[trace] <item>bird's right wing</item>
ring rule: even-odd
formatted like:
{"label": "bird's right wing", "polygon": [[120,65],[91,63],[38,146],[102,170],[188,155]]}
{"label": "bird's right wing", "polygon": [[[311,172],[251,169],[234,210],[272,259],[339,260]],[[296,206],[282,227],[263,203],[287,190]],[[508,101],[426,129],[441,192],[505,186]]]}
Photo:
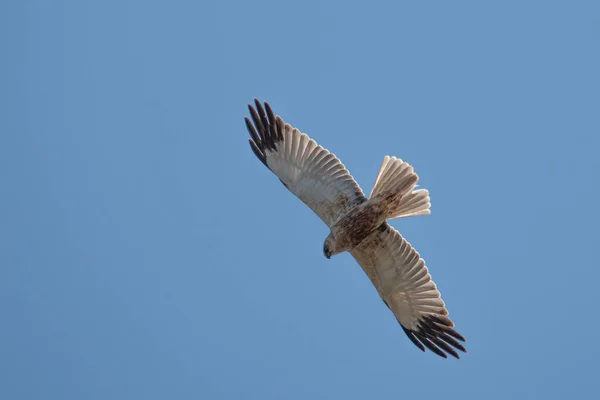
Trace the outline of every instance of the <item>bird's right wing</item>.
{"label": "bird's right wing", "polygon": [[459,358],[455,349],[466,352],[465,348],[458,342],[466,340],[453,329],[454,324],[448,316],[448,312],[438,290],[429,273],[424,261],[413,247],[393,228],[386,223],[354,249],[351,253],[369,277],[386,304],[394,314],[406,334],[413,343],[423,351],[427,348],[438,355],[445,358],[447,353]]}
{"label": "bird's right wing", "polygon": [[366,198],[358,185],[337,157],[319,145],[312,139],[283,121],[278,115],[276,118],[267,102],[264,109],[259,101],[255,100],[256,109],[249,104],[252,121],[246,117],[246,125],[251,136],[250,145],[258,159],[275,174],[287,188],[312,209],[328,226],[332,226],[336,220],[358,204],[365,202]]}

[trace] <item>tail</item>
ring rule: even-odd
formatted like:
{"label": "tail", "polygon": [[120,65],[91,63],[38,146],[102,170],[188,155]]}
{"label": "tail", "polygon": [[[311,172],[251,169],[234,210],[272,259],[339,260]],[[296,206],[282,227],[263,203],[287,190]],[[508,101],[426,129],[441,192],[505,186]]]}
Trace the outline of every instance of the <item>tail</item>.
{"label": "tail", "polygon": [[398,158],[386,156],[384,159],[370,196],[375,201],[379,201],[383,203],[386,210],[386,220],[405,217],[430,214],[430,209],[431,205],[428,191],[424,189],[413,190],[418,182],[418,176],[414,171],[412,166]]}

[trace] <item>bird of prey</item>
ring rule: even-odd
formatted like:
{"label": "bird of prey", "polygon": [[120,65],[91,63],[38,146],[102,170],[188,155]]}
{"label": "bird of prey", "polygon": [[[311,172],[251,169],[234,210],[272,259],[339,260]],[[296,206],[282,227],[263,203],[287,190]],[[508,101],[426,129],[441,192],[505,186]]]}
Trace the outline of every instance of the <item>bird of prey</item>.
{"label": "bird of prey", "polygon": [[330,232],[324,243],[323,251],[326,258],[347,251],[356,259],[410,340],[423,352],[427,348],[439,356],[447,358],[447,353],[459,359],[458,350],[467,352],[461,343],[465,341],[464,337],[454,330],[454,325],[423,260],[418,253],[387,221],[391,219],[430,214],[430,200],[428,190],[416,189],[418,178],[412,166],[398,158],[385,156],[370,196],[366,197],[359,186],[336,156],[317,144],[313,139],[283,121],[281,117],[275,115],[268,103],[262,104],[255,98],[255,106],[248,105],[252,120],[245,118],[246,125],[251,137],[249,141],[251,148],[258,159],[277,176],[286,188],[299,198],[329,226]]}

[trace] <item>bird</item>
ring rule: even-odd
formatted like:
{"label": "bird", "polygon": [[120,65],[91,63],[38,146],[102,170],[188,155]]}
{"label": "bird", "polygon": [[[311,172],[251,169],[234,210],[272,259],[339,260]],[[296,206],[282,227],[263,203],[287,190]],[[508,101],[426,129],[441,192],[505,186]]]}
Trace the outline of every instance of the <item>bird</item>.
{"label": "bird", "polygon": [[454,329],[454,322],[449,318],[447,309],[422,257],[402,235],[386,221],[393,219],[430,214],[431,205],[428,189],[416,189],[418,178],[412,166],[401,159],[393,156],[385,156],[369,197],[365,196],[361,188],[338,158],[308,136],[284,121],[279,115],[275,116],[269,103],[254,99],[254,105],[248,104],[250,118],[245,116],[245,124],[250,135],[249,144],[256,157],[277,176],[283,185],[318,215],[331,230],[323,245],[323,254],[328,259],[341,252],[350,252],[372,283],[385,304],[393,314],[411,342],[423,352],[427,349],[445,359],[449,355],[460,359],[458,351],[467,353],[464,346],[465,338]]}

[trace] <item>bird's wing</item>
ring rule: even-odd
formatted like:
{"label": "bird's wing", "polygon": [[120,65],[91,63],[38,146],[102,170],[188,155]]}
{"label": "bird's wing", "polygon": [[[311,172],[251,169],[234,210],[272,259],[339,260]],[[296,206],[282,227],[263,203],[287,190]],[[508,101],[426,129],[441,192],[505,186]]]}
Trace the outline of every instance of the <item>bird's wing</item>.
{"label": "bird's wing", "polygon": [[466,352],[465,348],[458,342],[466,340],[453,329],[454,324],[448,316],[448,312],[437,288],[432,280],[424,261],[413,247],[393,228],[387,223],[350,252],[367,274],[411,341],[424,352],[426,348],[446,359],[448,353],[459,359],[456,349]]}
{"label": "bird's wing", "polygon": [[365,196],[356,182],[336,156],[317,144],[313,139],[284,122],[279,116],[275,117],[268,103],[263,107],[259,101],[255,100],[256,109],[249,105],[252,121],[246,117],[246,125],[251,136],[250,145],[255,154],[281,181],[286,187],[306,204],[329,226],[353,207],[365,201]]}

